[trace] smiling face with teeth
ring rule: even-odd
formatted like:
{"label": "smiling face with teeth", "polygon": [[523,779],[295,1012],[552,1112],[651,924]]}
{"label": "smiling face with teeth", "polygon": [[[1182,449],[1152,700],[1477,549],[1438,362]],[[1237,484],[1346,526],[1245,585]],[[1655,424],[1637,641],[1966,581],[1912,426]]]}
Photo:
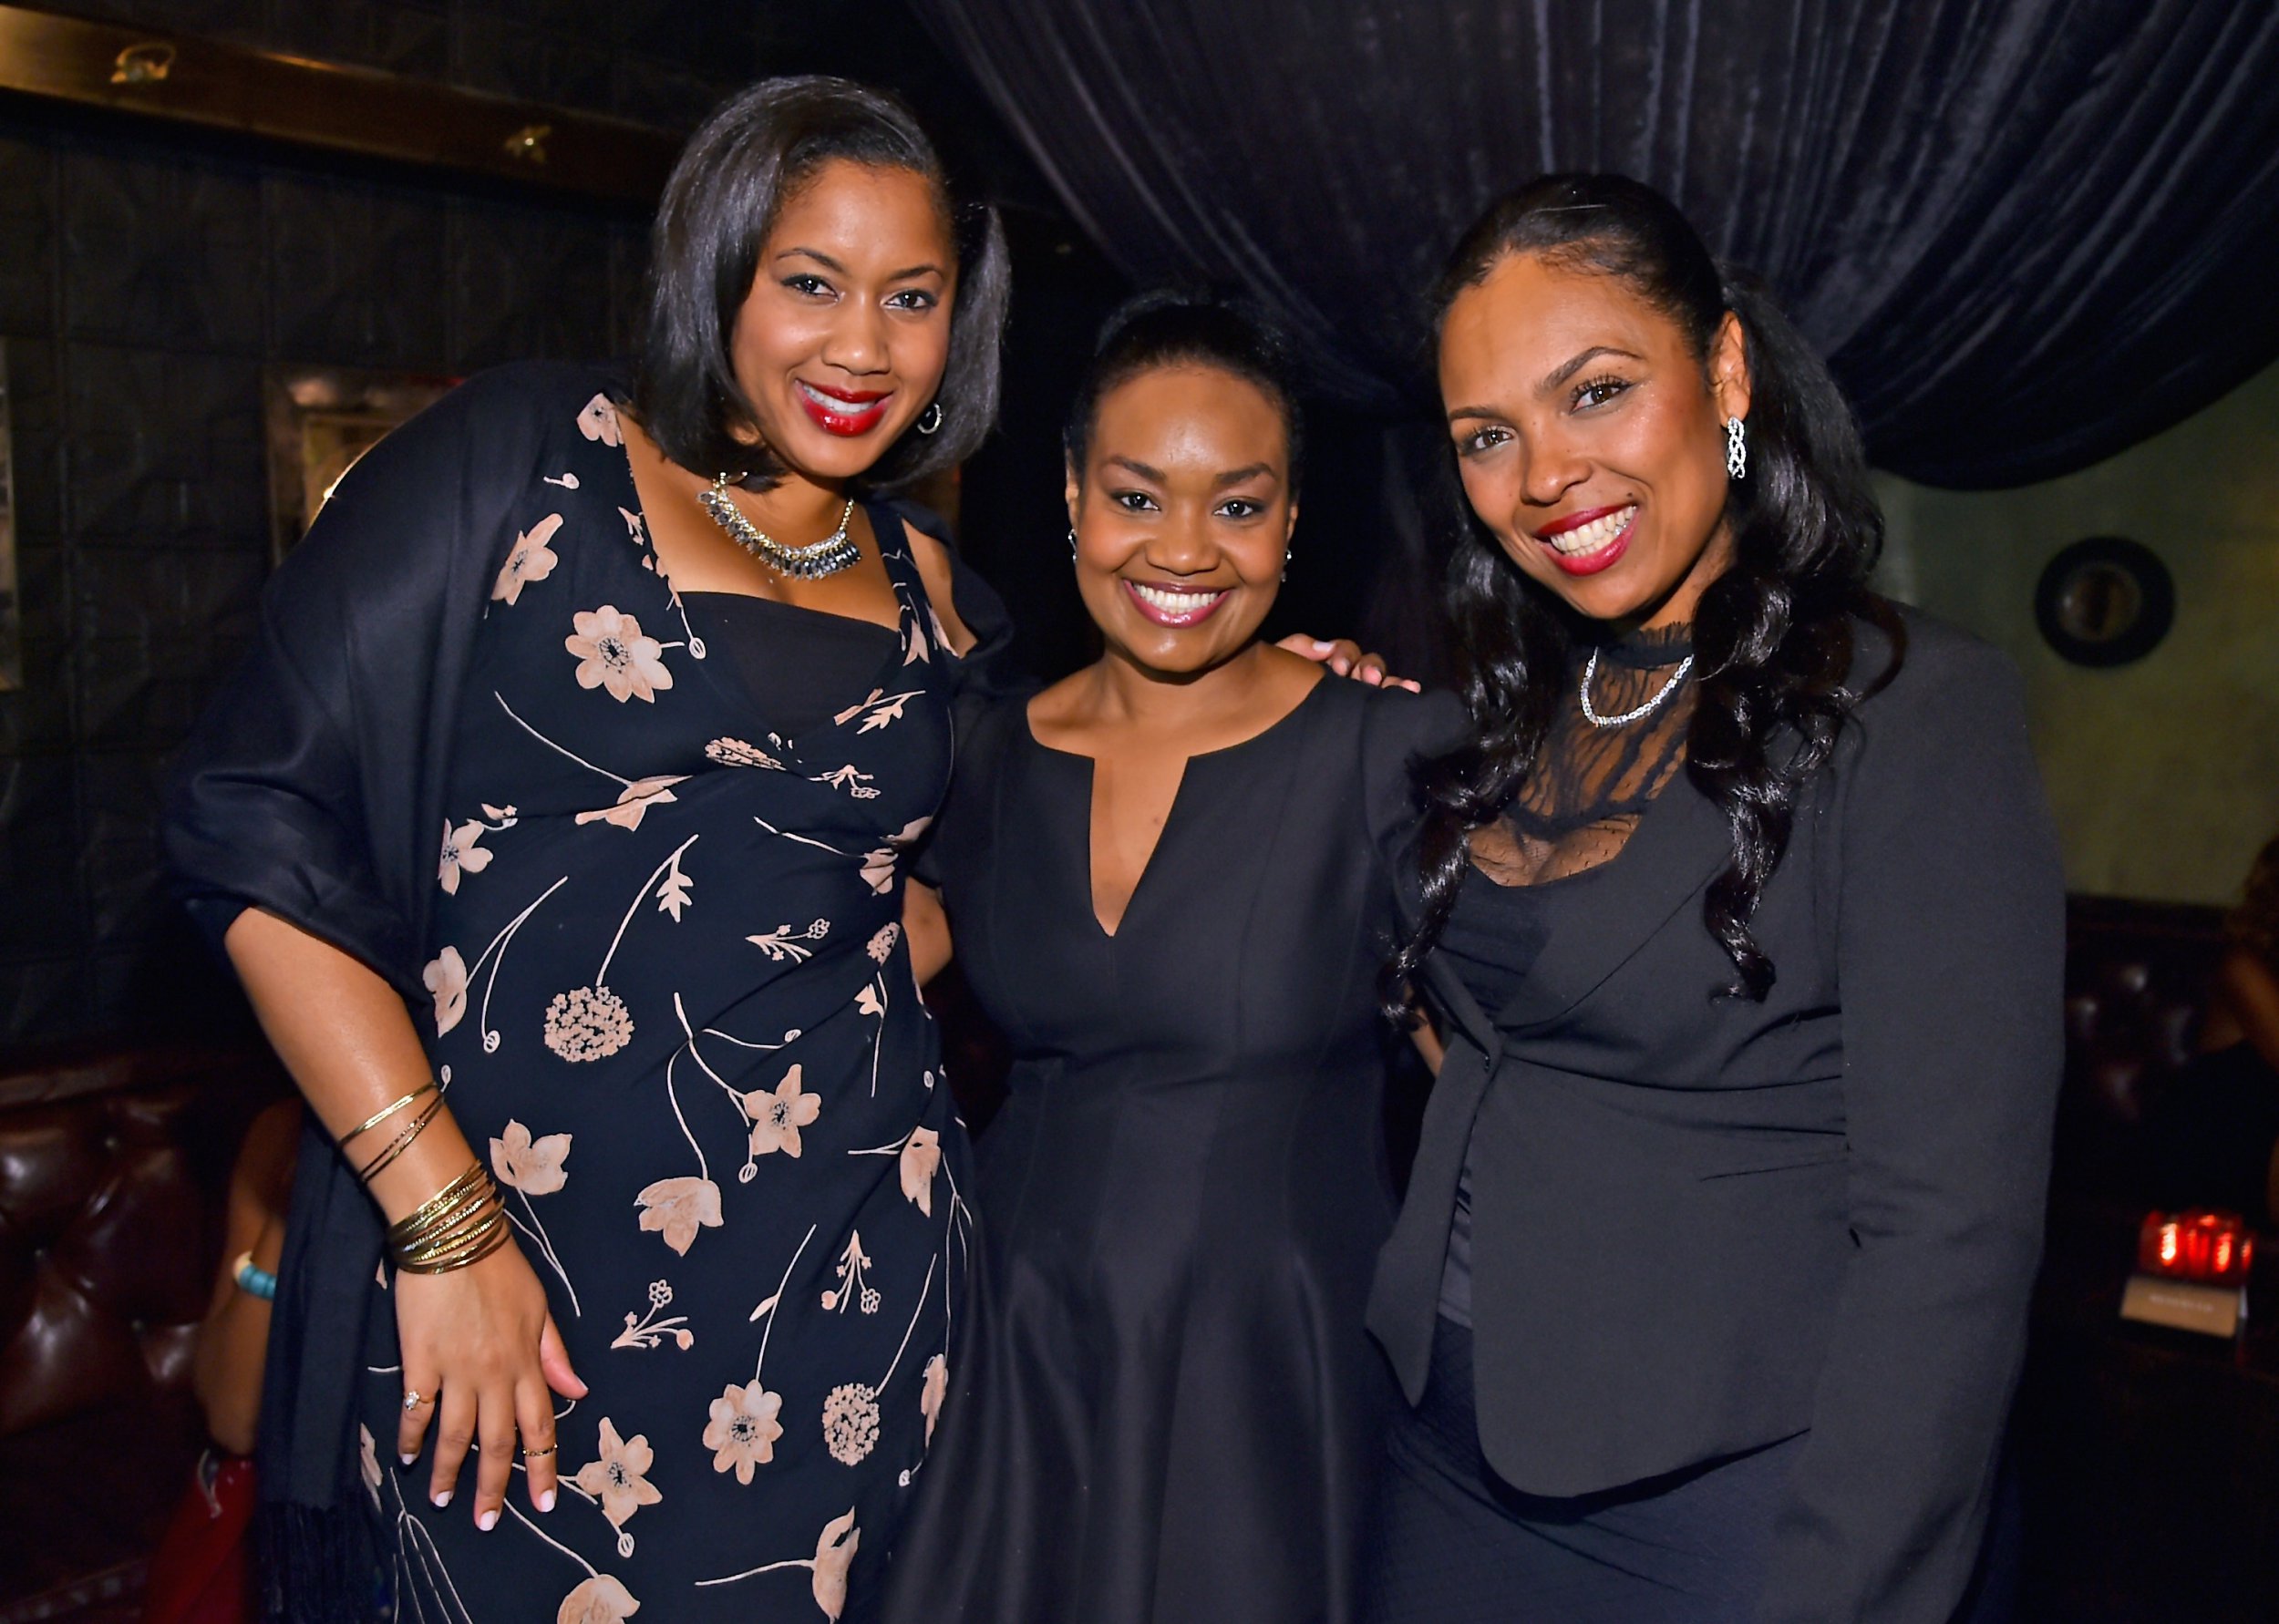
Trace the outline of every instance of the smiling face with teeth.
{"label": "smiling face with teeth", "polygon": [[754,412],[757,436],[793,473],[833,487],[869,470],[933,399],[947,367],[955,258],[942,200],[931,180],[915,171],[835,159],[826,162],[784,201],[760,249],[754,283],[737,313],[729,342],[730,370]]}
{"label": "smiling face with teeth", "polygon": [[1511,254],[1449,304],[1439,347],[1439,380],[1465,492],[1473,509],[1523,572],[1583,614],[1613,624],[1657,626],[1690,622],[1702,591],[1731,563],[1722,421],[1748,416],[1750,390],[1740,324],[1728,313],[1705,356],[1695,352],[1680,324],[1614,275],[1534,254]]}
{"label": "smiling face with teeth", "polygon": [[1109,656],[1159,676],[1184,678],[1212,670],[1249,648],[1276,595],[1297,508],[1289,487],[1289,447],[1282,410],[1256,384],[1214,366],[1176,364],[1145,370],[1106,391],[1098,402],[1082,468],[1069,468],[1066,496],[1077,540],[1076,577],[1088,611],[1102,632]]}

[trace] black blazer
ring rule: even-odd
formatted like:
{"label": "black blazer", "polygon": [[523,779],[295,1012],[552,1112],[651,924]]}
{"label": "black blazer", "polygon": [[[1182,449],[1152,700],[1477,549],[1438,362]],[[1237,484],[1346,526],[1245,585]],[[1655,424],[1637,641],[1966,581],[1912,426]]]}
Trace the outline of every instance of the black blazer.
{"label": "black blazer", "polygon": [[[2062,878],[2012,667],[1995,651],[1913,614],[1899,674],[1860,706],[1799,801],[1792,839],[1753,920],[1778,978],[1764,1003],[1713,996],[1733,971],[1702,922],[1703,890],[1729,858],[1724,820],[1681,774],[1605,869],[1547,906],[1551,933],[1499,1027],[1438,955],[1425,972],[1449,1040],[1402,1214],[1381,1256],[1369,1317],[1413,1403],[1425,1382],[1458,1178],[1469,1148],[1473,1170],[1472,1293],[1478,1424],[1487,1459],[1500,1475],[1529,1494],[1569,1496],[1632,1483],[1810,1430],[1775,1537],[1766,1619],[1944,1622],[1969,1578],[2023,1345],[2027,1295],[2037,1260],[2061,1043]],[[1855,685],[1889,665],[1888,641],[1862,626]]]}

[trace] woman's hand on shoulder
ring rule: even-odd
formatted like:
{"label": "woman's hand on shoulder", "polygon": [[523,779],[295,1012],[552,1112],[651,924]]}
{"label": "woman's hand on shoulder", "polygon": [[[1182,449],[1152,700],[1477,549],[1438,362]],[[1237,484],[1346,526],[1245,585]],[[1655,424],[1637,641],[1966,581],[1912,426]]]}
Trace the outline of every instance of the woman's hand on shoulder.
{"label": "woman's hand on shoulder", "polygon": [[1326,665],[1335,673],[1375,686],[1398,687],[1420,694],[1420,683],[1390,675],[1384,656],[1364,652],[1356,642],[1348,639],[1323,640],[1303,633],[1294,633],[1280,640],[1275,646],[1301,657]]}

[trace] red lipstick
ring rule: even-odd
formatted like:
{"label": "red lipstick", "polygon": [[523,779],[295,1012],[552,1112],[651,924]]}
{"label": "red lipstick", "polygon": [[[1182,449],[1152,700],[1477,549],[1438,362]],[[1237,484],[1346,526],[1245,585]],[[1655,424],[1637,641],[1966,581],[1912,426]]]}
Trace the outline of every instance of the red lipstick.
{"label": "red lipstick", "polygon": [[[1614,565],[1625,553],[1634,529],[1636,504],[1623,503],[1579,510],[1552,521],[1532,533],[1559,569],[1572,575],[1583,576],[1598,573]],[[1571,539],[1566,548],[1560,545],[1562,538]],[[1621,518],[1619,529],[1609,522]]]}
{"label": "red lipstick", "polygon": [[882,420],[893,391],[830,389],[801,380],[794,380],[794,395],[802,409],[816,425],[832,435],[851,438],[870,432]]}

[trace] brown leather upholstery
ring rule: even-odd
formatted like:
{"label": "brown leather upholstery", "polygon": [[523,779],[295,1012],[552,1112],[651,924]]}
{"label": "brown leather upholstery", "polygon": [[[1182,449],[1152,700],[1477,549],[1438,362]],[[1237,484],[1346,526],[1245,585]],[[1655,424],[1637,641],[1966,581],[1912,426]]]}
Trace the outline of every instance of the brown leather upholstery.
{"label": "brown leather upholstery", "polygon": [[186,1482],[201,1439],[188,1386],[192,1340],[213,1280],[229,1167],[250,1115],[284,1086],[272,1063],[241,1051],[176,1050],[54,1054],[0,1073],[0,1524],[8,1554],[0,1566],[0,1624],[41,1618],[93,1620],[130,1601],[140,1585],[139,1567]]}

